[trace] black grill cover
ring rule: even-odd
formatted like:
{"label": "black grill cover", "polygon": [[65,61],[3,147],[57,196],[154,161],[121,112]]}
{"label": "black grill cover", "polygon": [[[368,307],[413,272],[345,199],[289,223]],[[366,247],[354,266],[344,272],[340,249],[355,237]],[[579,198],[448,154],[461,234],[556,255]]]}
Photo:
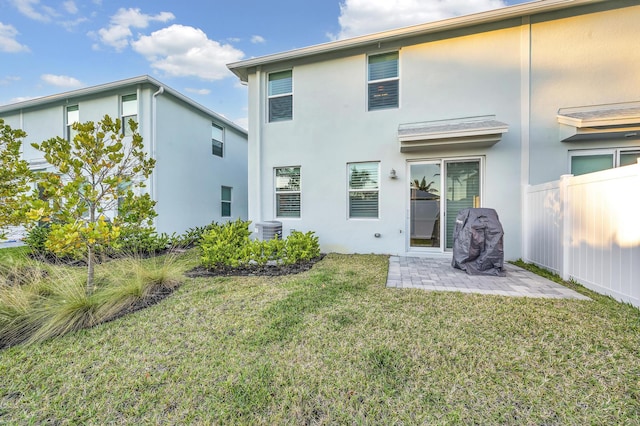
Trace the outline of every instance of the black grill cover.
{"label": "black grill cover", "polygon": [[489,208],[469,208],[458,211],[453,234],[453,253],[452,266],[465,271],[472,275],[486,275],[505,276],[504,266],[503,238],[504,232],[496,211]]}

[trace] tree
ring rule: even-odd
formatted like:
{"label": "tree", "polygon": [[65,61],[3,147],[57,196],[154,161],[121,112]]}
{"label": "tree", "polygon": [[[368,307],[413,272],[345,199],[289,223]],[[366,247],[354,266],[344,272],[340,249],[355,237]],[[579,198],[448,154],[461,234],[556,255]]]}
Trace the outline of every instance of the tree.
{"label": "tree", "polygon": [[13,129],[0,118],[0,239],[5,237],[4,229],[8,226],[14,226],[21,225],[25,222],[24,213],[25,200],[30,188],[30,172],[28,163],[21,159],[21,153],[22,139],[26,137],[26,133],[22,130],[18,129]]}
{"label": "tree", "polygon": [[149,195],[141,192],[155,165],[155,160],[148,157],[144,150],[143,139],[137,132],[137,123],[130,119],[128,123],[133,133],[130,138],[122,135],[121,121],[105,115],[100,122],[73,123],[72,128],[76,133],[72,140],[56,137],[32,146],[42,152],[49,164],[56,168],[56,172],[42,173],[38,181],[44,196],[31,200],[30,219],[51,222],[51,228],[46,248],[57,254],[82,253],[87,259],[87,294],[92,294],[94,286],[94,270],[96,251],[102,247],[110,245],[118,236],[122,226],[139,226],[144,222],[150,225],[155,214],[154,204]]}

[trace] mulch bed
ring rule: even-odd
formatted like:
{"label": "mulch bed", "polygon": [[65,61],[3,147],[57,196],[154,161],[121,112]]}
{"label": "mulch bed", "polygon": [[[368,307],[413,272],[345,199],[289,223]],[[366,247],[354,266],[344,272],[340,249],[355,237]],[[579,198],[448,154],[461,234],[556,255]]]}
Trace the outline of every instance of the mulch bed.
{"label": "mulch bed", "polygon": [[234,268],[218,268],[212,269],[201,266],[196,267],[186,272],[185,275],[191,278],[203,277],[246,276],[280,276],[300,273],[308,270],[312,268],[314,264],[324,258],[324,253],[318,257],[310,260],[290,265],[280,265],[270,264],[262,266],[256,265],[245,265]]}

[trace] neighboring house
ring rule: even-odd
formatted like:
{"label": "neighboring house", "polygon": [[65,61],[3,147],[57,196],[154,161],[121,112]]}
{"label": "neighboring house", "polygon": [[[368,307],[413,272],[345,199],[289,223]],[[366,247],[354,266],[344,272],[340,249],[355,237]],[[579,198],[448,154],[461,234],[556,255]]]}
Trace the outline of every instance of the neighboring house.
{"label": "neighboring house", "polygon": [[[11,128],[24,130],[28,135],[24,142],[24,156],[33,170],[52,170],[40,153],[31,146],[31,142],[39,142],[58,136],[66,138],[70,137],[72,122],[98,121],[105,115],[127,121],[132,118],[139,123],[138,130],[148,151],[148,155],[156,160],[156,166],[145,188],[157,203],[155,209],[158,214],[154,224],[158,232],[180,233],[191,227],[205,225],[213,221],[224,221],[247,217],[247,131],[149,76],[141,76],[128,79],[35,99],[0,107],[0,115]],[[125,127],[125,135],[131,130]]]}
{"label": "neighboring house", "polygon": [[558,179],[562,174],[576,174],[633,163],[640,154],[640,6],[636,0],[542,0],[485,12],[333,42],[247,60],[227,65],[249,88],[249,219],[255,222],[281,220],[285,236],[292,229],[317,232],[324,251],[401,254],[441,254],[450,250],[456,213],[461,208],[477,206],[496,208],[505,231],[505,257],[512,260],[523,256],[524,189],[529,185]]}

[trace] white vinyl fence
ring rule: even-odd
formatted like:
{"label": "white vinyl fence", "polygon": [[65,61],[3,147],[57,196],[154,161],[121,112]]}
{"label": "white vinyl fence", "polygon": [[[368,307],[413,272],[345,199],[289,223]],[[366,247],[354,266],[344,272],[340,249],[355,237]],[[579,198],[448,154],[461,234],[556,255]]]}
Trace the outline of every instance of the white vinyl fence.
{"label": "white vinyl fence", "polygon": [[534,263],[558,274],[564,279],[572,279],[588,288],[640,307],[640,159],[637,164],[579,176],[565,175],[558,181],[527,187],[525,205],[525,261]]}

